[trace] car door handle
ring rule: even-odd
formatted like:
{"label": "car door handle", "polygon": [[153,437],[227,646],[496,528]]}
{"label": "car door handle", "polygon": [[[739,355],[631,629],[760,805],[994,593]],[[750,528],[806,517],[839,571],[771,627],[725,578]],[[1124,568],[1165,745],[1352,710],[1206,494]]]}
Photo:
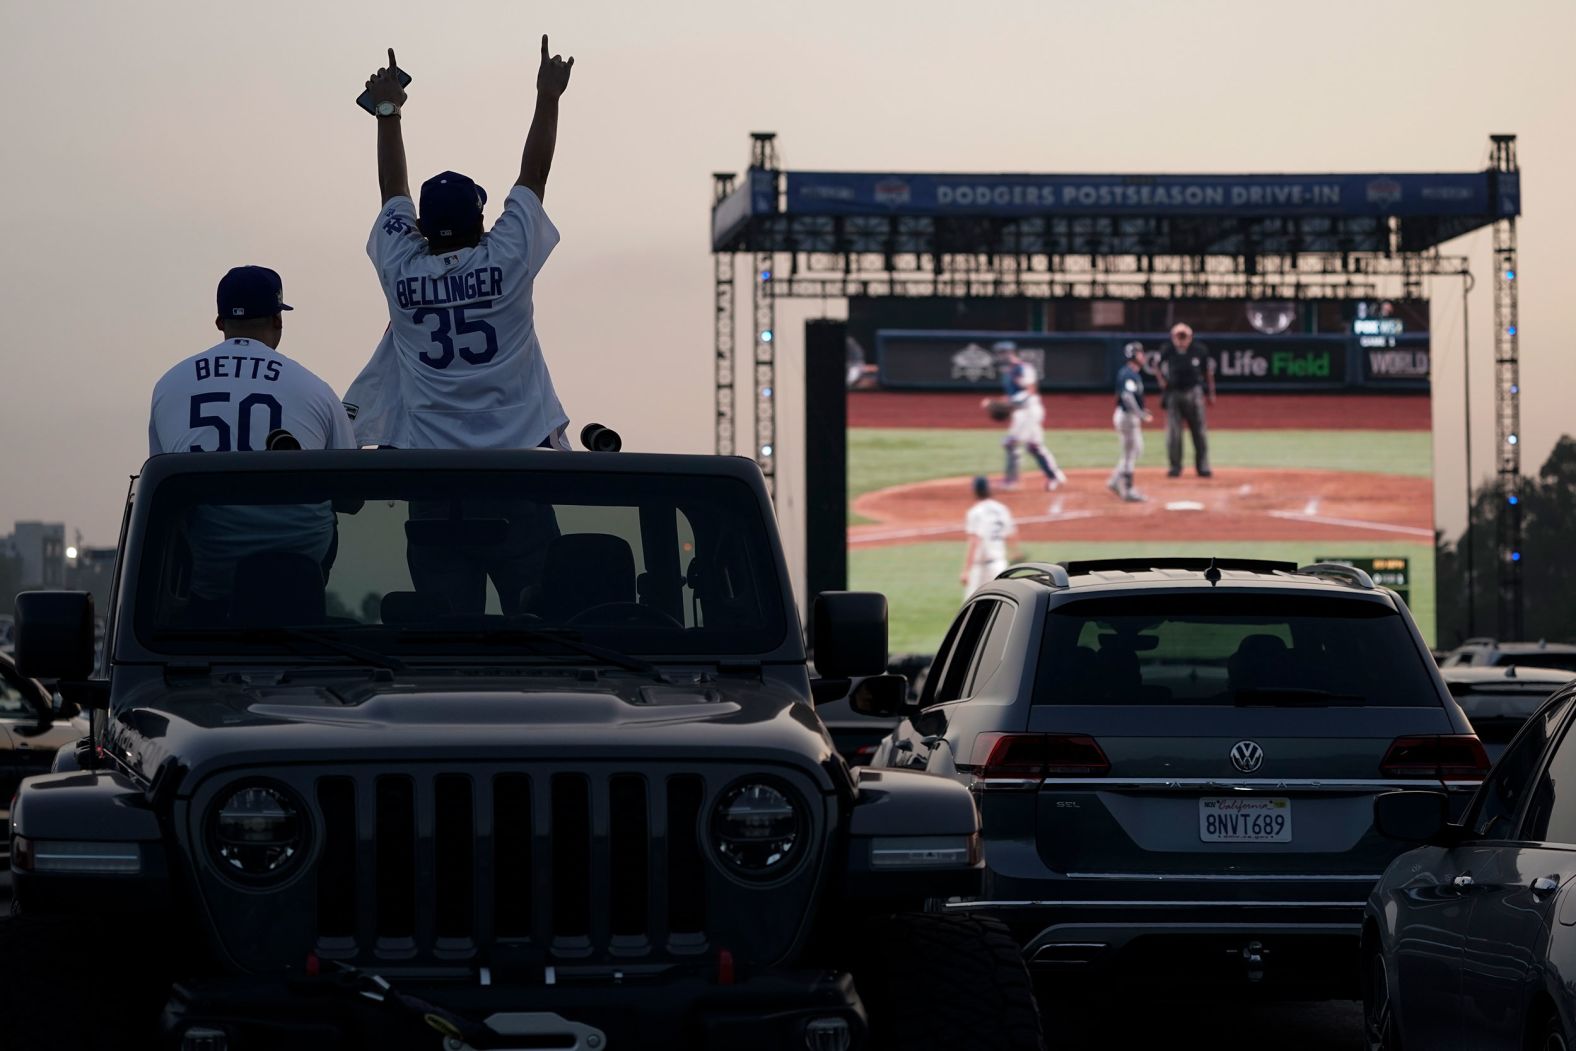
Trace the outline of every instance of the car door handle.
{"label": "car door handle", "polygon": [[1543,896],[1554,893],[1559,888],[1559,881],[1553,877],[1545,876],[1533,880],[1531,884],[1531,891],[1536,896]]}
{"label": "car door handle", "polygon": [[1475,884],[1472,876],[1468,874],[1455,876],[1452,880],[1452,884],[1455,888],[1464,890],[1471,889]]}

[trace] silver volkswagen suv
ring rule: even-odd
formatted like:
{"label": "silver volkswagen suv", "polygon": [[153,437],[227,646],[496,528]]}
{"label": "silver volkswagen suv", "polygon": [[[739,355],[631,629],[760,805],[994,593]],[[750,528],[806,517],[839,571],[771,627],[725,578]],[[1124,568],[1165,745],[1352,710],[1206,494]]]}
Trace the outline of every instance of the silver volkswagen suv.
{"label": "silver volkswagen suv", "polygon": [[1354,995],[1363,900],[1401,846],[1372,828],[1373,796],[1402,786],[1444,788],[1463,803],[1489,768],[1481,745],[1442,679],[1403,601],[1354,568],[1235,559],[1148,558],[1015,566],[972,596],[949,629],[921,695],[876,753],[873,765],[920,769],[959,780],[971,788],[981,813],[988,874],[981,898],[945,902],[945,909],[998,915],[1015,931],[1034,970],[1056,988],[1119,966],[1123,981],[1243,985],[1288,995]]}

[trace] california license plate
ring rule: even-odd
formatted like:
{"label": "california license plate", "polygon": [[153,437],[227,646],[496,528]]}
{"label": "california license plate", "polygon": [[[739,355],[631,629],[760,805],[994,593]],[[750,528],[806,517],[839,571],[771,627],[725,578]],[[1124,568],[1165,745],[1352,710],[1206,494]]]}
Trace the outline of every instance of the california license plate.
{"label": "california license plate", "polygon": [[1199,800],[1199,833],[1202,842],[1221,843],[1287,843],[1292,841],[1291,800],[1281,797],[1208,797]]}

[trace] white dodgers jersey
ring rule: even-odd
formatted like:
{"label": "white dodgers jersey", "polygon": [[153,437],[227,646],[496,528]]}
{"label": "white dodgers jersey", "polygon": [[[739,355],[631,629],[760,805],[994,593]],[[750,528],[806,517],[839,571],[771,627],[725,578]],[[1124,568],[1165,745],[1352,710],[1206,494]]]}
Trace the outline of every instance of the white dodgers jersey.
{"label": "white dodgers jersey", "polygon": [[[269,433],[283,427],[297,439],[302,449],[354,449],[356,442],[343,405],[328,384],[307,369],[262,342],[232,338],[172,367],[154,387],[149,429],[149,452],[264,451]],[[191,593],[206,599],[219,599],[229,594],[236,565],[244,557],[264,551],[295,551],[321,561],[332,543],[336,517],[329,503],[259,506],[199,505],[186,527],[192,558]]]}
{"label": "white dodgers jersey", "polygon": [[[391,354],[376,354],[347,394],[347,403],[367,408],[366,402],[398,405],[397,433],[377,437],[406,448],[532,448],[554,436],[568,421],[556,394],[534,327],[532,294],[535,277],[560,238],[533,191],[517,185],[510,192],[501,215],[477,245],[434,256],[417,226],[416,210],[409,196],[394,197],[384,205],[368,241],[368,252],[378,272],[389,308]],[[387,373],[397,368],[397,384]],[[382,388],[375,399],[365,392]]]}
{"label": "white dodgers jersey", "polygon": [[965,532],[980,541],[974,558],[981,562],[1005,561],[1006,557],[1006,538],[1016,533],[1015,524],[1009,509],[994,499],[985,499],[977,503],[966,513]]}
{"label": "white dodgers jersey", "polygon": [[356,448],[356,444],[345,409],[333,390],[314,373],[265,344],[251,339],[231,339],[183,361],[168,370],[154,387],[149,426],[149,453],[265,450],[268,433],[281,427],[291,432],[304,449]]}

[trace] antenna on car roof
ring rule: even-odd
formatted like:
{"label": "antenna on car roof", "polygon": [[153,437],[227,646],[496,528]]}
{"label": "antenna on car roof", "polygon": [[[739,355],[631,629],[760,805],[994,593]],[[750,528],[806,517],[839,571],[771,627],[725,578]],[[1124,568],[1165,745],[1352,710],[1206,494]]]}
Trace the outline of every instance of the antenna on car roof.
{"label": "antenna on car roof", "polygon": [[1209,582],[1212,586],[1217,585],[1223,575],[1217,566],[1215,557],[1211,556],[1209,564],[1205,570],[1203,575],[1205,580]]}

